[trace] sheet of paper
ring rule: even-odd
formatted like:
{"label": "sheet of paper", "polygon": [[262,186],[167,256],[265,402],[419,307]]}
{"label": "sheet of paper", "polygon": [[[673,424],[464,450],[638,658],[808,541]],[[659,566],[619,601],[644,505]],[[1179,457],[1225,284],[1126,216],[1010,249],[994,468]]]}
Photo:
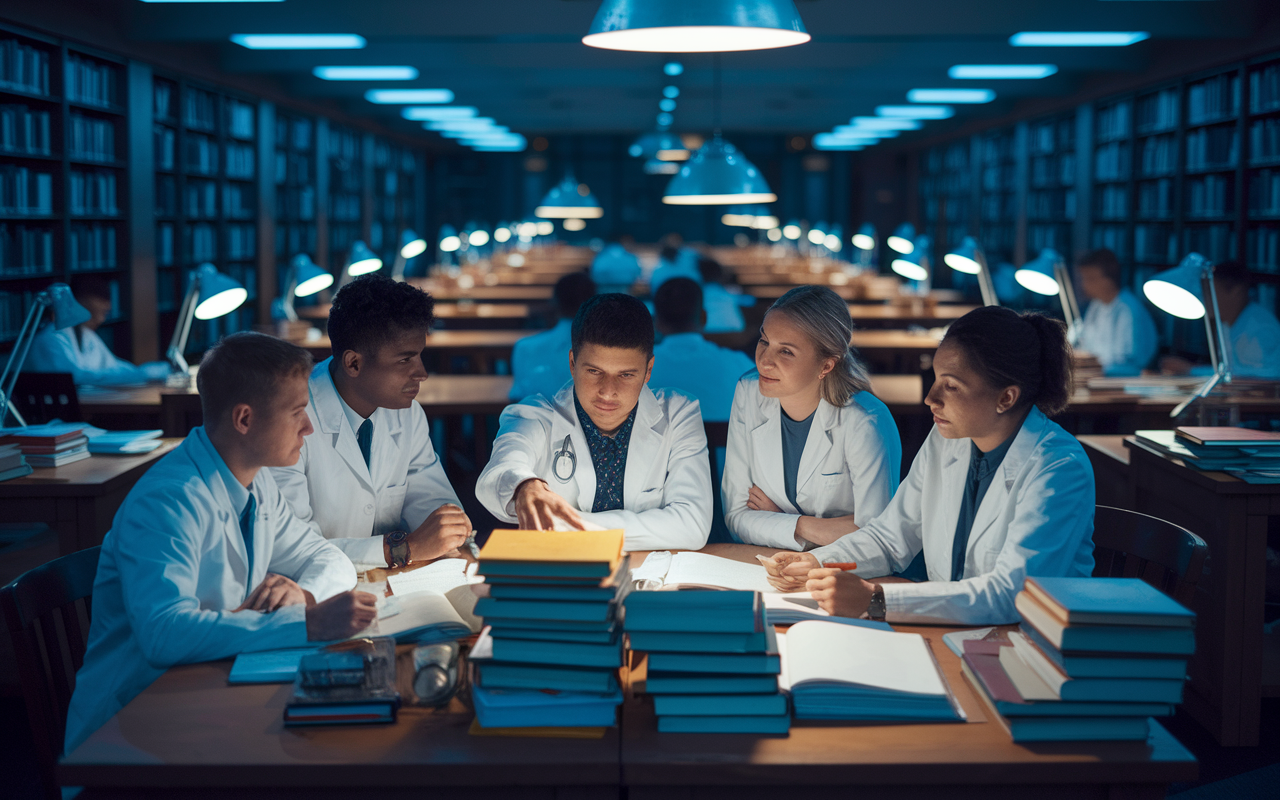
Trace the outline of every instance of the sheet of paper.
{"label": "sheet of paper", "polygon": [[695,552],[680,552],[673,557],[665,579],[666,586],[682,584],[717,587],[736,590],[757,591],[765,593],[776,593],[768,582],[765,568],[758,564],[751,564]]}
{"label": "sheet of paper", "polygon": [[798,613],[820,617],[830,617],[828,613],[820,607],[817,601],[813,599],[810,593],[804,592],[783,594],[772,591],[763,595],[763,600],[766,610],[780,611],[793,614]]}
{"label": "sheet of paper", "polygon": [[984,638],[994,630],[994,628],[989,627],[977,629],[953,631],[943,635],[943,641],[952,652],[959,657],[963,656],[963,652],[964,642],[968,640],[980,640]]}
{"label": "sheet of paper", "polygon": [[653,589],[660,588],[665,580],[666,575],[671,565],[672,555],[669,551],[657,551],[649,553],[643,563],[633,568],[631,572],[631,578],[639,589]]}
{"label": "sheet of paper", "polygon": [[406,595],[418,592],[429,591],[444,594],[458,586],[466,585],[470,582],[467,573],[468,561],[459,557],[437,561],[422,567],[388,576],[387,581],[394,595]]}
{"label": "sheet of paper", "polygon": [[792,689],[807,681],[835,681],[899,692],[932,695],[946,695],[946,689],[923,636],[907,633],[894,633],[821,621],[805,621],[792,626],[787,633],[778,635],[779,640],[786,639],[786,681]]}

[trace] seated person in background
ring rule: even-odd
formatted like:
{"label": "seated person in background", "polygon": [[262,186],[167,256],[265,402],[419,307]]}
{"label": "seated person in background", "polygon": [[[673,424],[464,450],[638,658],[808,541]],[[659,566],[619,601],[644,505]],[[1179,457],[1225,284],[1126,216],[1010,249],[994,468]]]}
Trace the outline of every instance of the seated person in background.
{"label": "seated person in background", "polygon": [[756,351],[755,369],[736,383],[722,485],[726,524],[738,541],[796,551],[826,545],[870,522],[886,508],[898,487],[902,453],[899,432],[887,406],[871,393],[869,376],[848,345],[853,328],[847,304],[829,288],[805,285],[788,291],[766,313]]}
{"label": "seated person in background", "polygon": [[[1016,622],[1020,617],[1013,603],[1027,576],[1091,576],[1093,566],[1094,475],[1080,442],[1047,417],[1065,408],[1072,388],[1071,352],[1061,323],[1034,313],[1020,314],[1003,307],[982,307],[952,324],[934,359],[935,382],[926,399],[936,423],[888,509],[855,532],[807,553],[780,553],[770,567],[770,581],[782,591],[808,590],[828,613],[856,617],[864,613],[892,622],[964,625],[989,625]],[[923,550],[928,581],[877,586],[860,576],[884,576],[904,569]],[[856,572],[820,568],[826,562],[857,562]]]}
{"label": "seated person in background", "polygon": [[649,290],[651,295],[655,294],[664,282],[674,277],[687,277],[701,284],[701,275],[698,270],[699,253],[690,247],[684,246],[682,237],[676,233],[669,233],[664,237],[660,251],[658,265],[649,279]]}
{"label": "seated person in background", "polygon": [[712,258],[699,258],[698,266],[703,292],[703,303],[706,314],[705,332],[711,333],[730,332],[738,332],[744,330],[745,324],[741,310],[744,299],[748,305],[754,305],[754,297],[732,294],[723,287],[723,270],[720,264]]}
{"label": "seated person in background", "polygon": [[306,412],[310,355],[304,349],[261,333],[236,333],[224,339],[205,354],[197,379],[205,425],[194,429],[183,443],[151,468],[129,492],[103,542],[92,598],[92,617],[87,650],[70,703],[64,742],[69,753],[172,665],[228,658],[247,651],[303,646],[308,642],[346,638],[366,628],[377,617],[374,595],[350,591],[357,581],[350,559],[295,517],[265,467],[293,464],[311,427]]}
{"label": "seated person in background", "polygon": [[415,397],[427,376],[420,355],[433,318],[433,299],[418,288],[375,273],[354,279],[336,294],[327,324],[334,355],[310,369],[308,414],[312,429],[296,462],[273,469],[273,477],[295,514],[321,536],[329,540],[357,564],[398,566],[441,556],[462,545],[473,530],[431,444],[428,419]]}
{"label": "seated person in background", "polygon": [[526,529],[583,528],[625,529],[627,550],[698,549],[707,543],[713,504],[707,445],[698,401],[677,390],[646,387],[653,365],[654,324],[643,302],[626,294],[600,294],[585,302],[574,320],[569,360],[572,379],[553,397],[538,394],[506,408],[490,459],[477,481],[477,498],[498,518]]}
{"label": "seated person in background", "polygon": [[649,384],[652,388],[665,387],[675,388],[696,398],[699,402],[703,421],[724,422],[729,420],[734,388],[742,375],[753,368],[751,360],[743,353],[721,347],[704,339],[701,333],[706,316],[703,306],[703,289],[690,279],[681,277],[666,281],[654,296],[656,328],[663,338],[654,349],[654,365]]}
{"label": "seated person in background", "polygon": [[76,300],[90,312],[91,318],[80,326],[59,330],[49,321],[41,328],[32,342],[26,363],[26,371],[38,373],[71,373],[76,385],[114,385],[142,383],[152,380],[164,380],[171,370],[167,362],[152,362],[139,366],[117,357],[95,331],[111,316],[113,306],[109,283],[97,275],[79,275],[72,279],[71,288]]}
{"label": "seated person in background", "polygon": [[1157,332],[1150,314],[1144,304],[1127,288],[1122,288],[1121,267],[1114,253],[1106,248],[1087,252],[1077,260],[1076,270],[1083,292],[1089,300],[1077,335],[1076,348],[1097,357],[1106,376],[1136,376],[1151,363],[1157,351]]}
{"label": "seated person in background", "polygon": [[[1230,367],[1233,377],[1272,380],[1280,380],[1280,324],[1273,312],[1250,299],[1250,289],[1253,281],[1246,267],[1238,261],[1228,261],[1215,265],[1213,274],[1222,322],[1227,329]],[[1161,360],[1161,370],[1168,374],[1212,374],[1211,366],[1193,367],[1190,362],[1175,356],[1169,356]]]}
{"label": "seated person in background", "polygon": [[573,320],[582,304],[596,294],[597,288],[591,277],[583,273],[571,273],[560,278],[554,287],[553,298],[558,317],[556,325],[550,329],[519,340],[514,346],[511,361],[513,381],[509,396],[513,401],[540,393],[552,398],[570,378],[567,354],[571,347],[571,329]]}
{"label": "seated person in background", "polygon": [[602,291],[613,292],[627,292],[640,277],[642,272],[638,258],[628,250],[626,244],[632,240],[630,236],[612,236],[605,248],[593,259],[589,276]]}

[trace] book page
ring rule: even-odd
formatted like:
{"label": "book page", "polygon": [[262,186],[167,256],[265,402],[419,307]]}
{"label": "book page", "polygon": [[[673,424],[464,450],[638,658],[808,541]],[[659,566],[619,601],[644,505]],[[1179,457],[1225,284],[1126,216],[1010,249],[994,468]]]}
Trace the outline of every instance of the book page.
{"label": "book page", "polygon": [[793,691],[807,681],[824,682],[840,682],[892,692],[945,696],[946,689],[925,641],[919,634],[894,633],[821,621],[804,621],[793,626],[784,634],[779,634],[779,640],[786,639],[786,666],[788,682]]}
{"label": "book page", "polygon": [[631,578],[639,589],[656,589],[662,586],[672,562],[672,553],[668,551],[656,551],[648,554],[643,563],[631,570]]}
{"label": "book page", "polygon": [[394,595],[402,596],[424,591],[429,591],[444,594],[458,586],[465,585],[470,582],[468,574],[468,561],[460,558],[449,558],[440,560],[412,570],[389,575],[386,580]]}
{"label": "book page", "polygon": [[673,556],[670,568],[666,571],[665,586],[680,585],[709,586],[729,589],[770,593],[776,592],[768,582],[765,568],[758,564],[751,564],[695,552],[679,552]]}

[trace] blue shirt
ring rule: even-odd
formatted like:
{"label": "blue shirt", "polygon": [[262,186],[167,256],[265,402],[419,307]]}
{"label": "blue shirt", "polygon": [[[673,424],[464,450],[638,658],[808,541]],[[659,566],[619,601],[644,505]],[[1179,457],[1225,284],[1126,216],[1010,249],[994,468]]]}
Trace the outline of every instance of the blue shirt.
{"label": "blue shirt", "polygon": [[797,499],[798,470],[810,429],[817,410],[801,421],[792,420],[785,412],[780,413],[781,418],[784,488],[787,498],[794,508],[800,510]]}
{"label": "blue shirt", "polygon": [[971,452],[970,463],[953,543],[951,581],[958,581],[963,577],[967,544],[977,512],[995,474],[1016,436],[1016,432],[1001,444],[985,454],[971,440]]}
{"label": "blue shirt", "polygon": [[574,398],[577,415],[587,441],[596,478],[596,490],[592,509],[593,513],[623,509],[623,496],[625,472],[630,436],[638,406],[632,409],[626,420],[610,438],[599,430],[582,407],[575,394]]}

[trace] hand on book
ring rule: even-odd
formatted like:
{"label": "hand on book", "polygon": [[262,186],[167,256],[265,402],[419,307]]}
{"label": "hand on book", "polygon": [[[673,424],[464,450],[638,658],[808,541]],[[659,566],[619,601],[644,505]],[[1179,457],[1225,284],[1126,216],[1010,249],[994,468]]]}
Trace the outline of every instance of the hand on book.
{"label": "hand on book", "polygon": [[410,562],[421,562],[437,558],[455,550],[464,544],[472,531],[472,524],[465,512],[454,504],[444,504],[432,512],[422,524],[408,536]]}
{"label": "hand on book", "polygon": [[834,616],[858,618],[867,612],[875,585],[850,572],[839,569],[818,568],[809,571],[805,587],[823,610]]}
{"label": "hand on book", "polygon": [[578,511],[563,498],[551,490],[544,481],[537,479],[529,479],[520,484],[515,493],[515,509],[519,526],[525,530],[554,530],[557,517],[577,530],[585,529],[584,523]]}
{"label": "hand on book", "polygon": [[233,613],[245,610],[252,610],[266,613],[275,611],[283,606],[308,603],[308,596],[295,582],[284,576],[272,573],[268,573],[262,582],[255,588],[238,608],[234,609]]}
{"label": "hand on book", "polygon": [[804,590],[810,572],[820,566],[818,560],[812,554],[793,552],[779,552],[768,558],[757,556],[761,564],[765,567],[767,579],[771,585],[780,592],[788,593]]}
{"label": "hand on book", "polygon": [[377,617],[376,596],[367,592],[349,591],[334,596],[322,602],[307,608],[306,615],[307,639],[313,641],[327,641],[347,638],[356,634],[368,627]]}

